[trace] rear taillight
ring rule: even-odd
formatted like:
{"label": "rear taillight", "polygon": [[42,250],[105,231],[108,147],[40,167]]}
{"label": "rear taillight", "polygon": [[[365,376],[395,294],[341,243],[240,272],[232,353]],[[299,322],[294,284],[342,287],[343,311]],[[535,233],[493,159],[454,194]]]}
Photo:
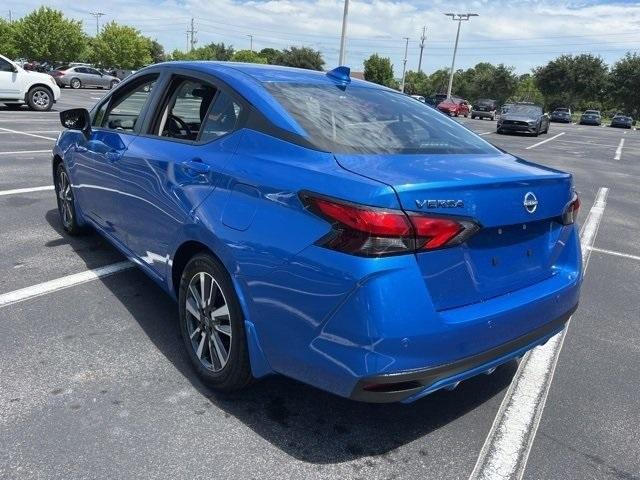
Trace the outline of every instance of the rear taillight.
{"label": "rear taillight", "polygon": [[480,229],[475,222],[444,217],[427,216],[416,213],[406,214],[403,210],[386,209],[356,204],[339,200],[303,193],[301,197],[304,204],[311,211],[332,223],[332,231],[316,243],[334,250],[361,256],[380,256],[444,248],[462,243]]}
{"label": "rear taillight", "polygon": [[580,201],[578,195],[574,192],[571,200],[566,206],[562,216],[562,225],[570,225],[574,223],[577,217],[579,210],[580,205]]}
{"label": "rear taillight", "polygon": [[60,71],[54,71],[50,72],[50,75],[54,77],[59,77],[64,75],[64,73]]}

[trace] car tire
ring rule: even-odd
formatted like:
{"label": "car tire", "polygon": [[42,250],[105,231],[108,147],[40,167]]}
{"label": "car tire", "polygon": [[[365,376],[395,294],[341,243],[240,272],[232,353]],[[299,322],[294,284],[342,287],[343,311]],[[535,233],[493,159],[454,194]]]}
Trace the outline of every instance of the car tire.
{"label": "car tire", "polygon": [[503,133],[502,129],[498,128],[496,131],[497,134],[501,134]]}
{"label": "car tire", "polygon": [[54,184],[59,214],[63,229],[70,235],[75,236],[83,233],[83,229],[78,222],[75,204],[75,200],[68,174],[63,162],[59,162],[56,171],[56,175]]}
{"label": "car tire", "polygon": [[77,78],[72,78],[70,81],[69,86],[73,89],[79,89],[83,86],[82,85],[81,81]]}
{"label": "car tire", "polygon": [[40,86],[36,86],[29,90],[26,97],[27,103],[30,109],[36,111],[50,111],[53,105],[53,94],[48,88]]}
{"label": "car tire", "polygon": [[464,118],[468,118],[468,114],[464,114]]}
{"label": "car tire", "polygon": [[109,89],[111,89],[115,88],[118,84],[120,82],[118,82],[114,80],[110,83]]}
{"label": "car tire", "polygon": [[[240,389],[248,385],[253,379],[251,371],[244,324],[244,317],[232,282],[227,272],[219,261],[210,254],[197,254],[188,262],[181,276],[179,291],[179,311],[181,335],[189,357],[198,375],[206,384],[219,391],[231,391]],[[203,296],[202,291],[208,299],[203,306],[200,300]],[[214,316],[215,311],[220,315]]]}

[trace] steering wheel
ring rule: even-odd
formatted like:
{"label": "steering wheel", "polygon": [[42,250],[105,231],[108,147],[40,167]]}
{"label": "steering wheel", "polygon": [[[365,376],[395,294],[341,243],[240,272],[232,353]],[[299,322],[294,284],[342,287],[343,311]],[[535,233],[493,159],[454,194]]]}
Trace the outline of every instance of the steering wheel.
{"label": "steering wheel", "polygon": [[178,130],[185,130],[187,138],[188,137],[189,137],[193,134],[190,128],[186,122],[177,116],[171,113],[168,117],[169,120],[178,126]]}

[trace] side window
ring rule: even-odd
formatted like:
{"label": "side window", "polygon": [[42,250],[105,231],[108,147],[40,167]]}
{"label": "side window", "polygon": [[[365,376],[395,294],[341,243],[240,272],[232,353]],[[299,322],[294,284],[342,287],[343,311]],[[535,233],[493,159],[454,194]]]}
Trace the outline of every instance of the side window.
{"label": "side window", "polygon": [[175,77],[171,84],[167,98],[159,112],[159,118],[152,133],[160,136],[195,141],[198,137],[202,125],[216,92],[215,87],[203,81],[181,77]]}
{"label": "side window", "polygon": [[117,130],[134,131],[137,122],[141,112],[147,101],[157,80],[157,74],[130,87],[115,98],[113,97],[98,109],[94,118],[94,126]]}
{"label": "side window", "polygon": [[77,73],[83,73],[81,74],[87,73],[87,69],[83,67],[76,67],[72,70],[75,71]]}
{"label": "side window", "polygon": [[1,58],[0,59],[0,71],[3,72],[12,72],[13,70],[13,66],[7,61]]}
{"label": "side window", "polygon": [[84,73],[88,73],[90,74],[99,76],[100,74],[100,72],[94,69],[88,68],[86,68],[86,72]]}
{"label": "side window", "polygon": [[221,91],[217,97],[213,106],[204,121],[200,138],[201,141],[209,141],[220,137],[231,132],[236,129],[242,110],[240,105],[233,100],[231,96]]}

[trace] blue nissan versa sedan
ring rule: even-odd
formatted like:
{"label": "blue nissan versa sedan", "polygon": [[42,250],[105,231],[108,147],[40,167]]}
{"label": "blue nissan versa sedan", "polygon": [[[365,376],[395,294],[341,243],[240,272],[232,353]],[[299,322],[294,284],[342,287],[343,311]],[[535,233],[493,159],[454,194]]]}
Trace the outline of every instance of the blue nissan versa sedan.
{"label": "blue nissan versa sedan", "polygon": [[570,175],[502,152],[451,119],[399,92],[351,78],[346,67],[324,72],[251,64],[204,62],[175,62],[151,66],[134,74],[103,98],[92,110],[74,109],[60,113],[65,128],[53,150],[53,172],[61,221],[68,234],[78,234],[88,225],[102,234],[178,301],[180,331],[191,360],[200,377],[218,390],[235,390],[264,375],[277,372],[345,397],[370,402],[411,401],[475,375],[485,373],[542,343],[561,330],[578,303],[581,274],[581,255],[575,221],[579,206]]}

